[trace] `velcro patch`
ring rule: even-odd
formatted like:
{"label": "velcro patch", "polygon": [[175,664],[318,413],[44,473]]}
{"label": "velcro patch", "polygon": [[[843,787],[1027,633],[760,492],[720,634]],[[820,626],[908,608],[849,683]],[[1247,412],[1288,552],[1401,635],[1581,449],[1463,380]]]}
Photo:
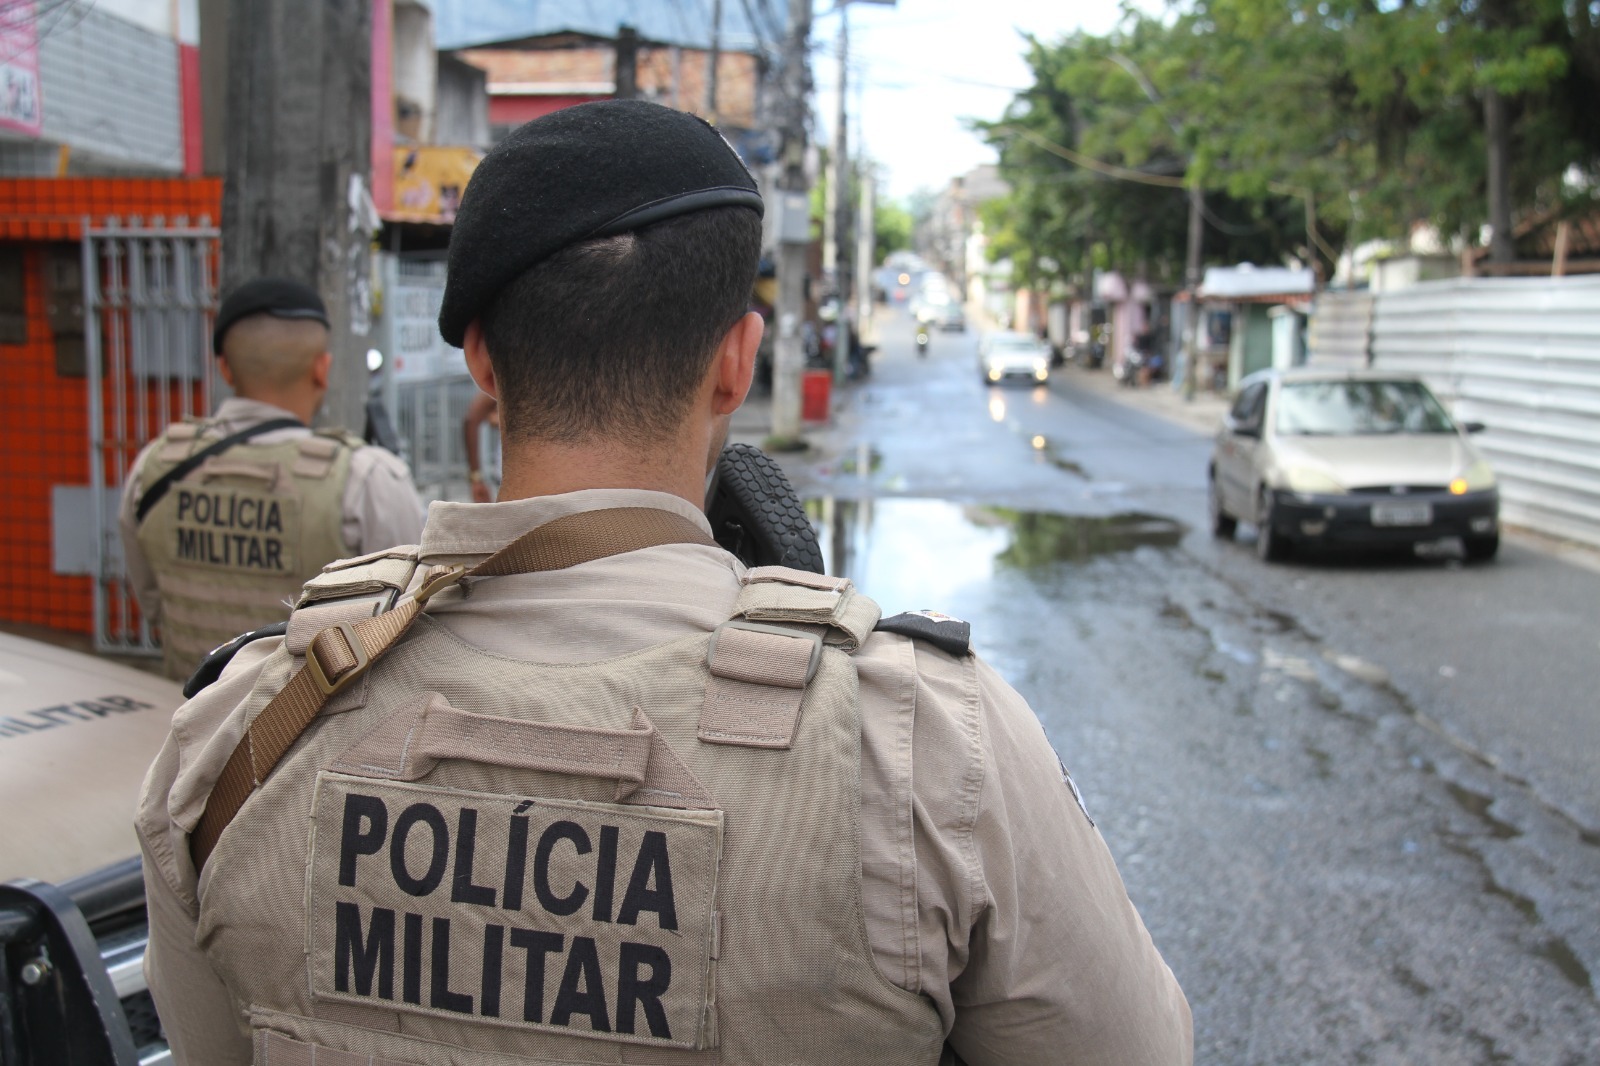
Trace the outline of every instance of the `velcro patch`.
{"label": "velcro patch", "polygon": [[691,1050],[708,1046],[707,1021],[712,994],[713,933],[723,825],[721,811],[679,811],[509,796],[382,782],[324,771],[317,778],[310,863],[307,952],[310,987],[315,997],[508,1027]]}

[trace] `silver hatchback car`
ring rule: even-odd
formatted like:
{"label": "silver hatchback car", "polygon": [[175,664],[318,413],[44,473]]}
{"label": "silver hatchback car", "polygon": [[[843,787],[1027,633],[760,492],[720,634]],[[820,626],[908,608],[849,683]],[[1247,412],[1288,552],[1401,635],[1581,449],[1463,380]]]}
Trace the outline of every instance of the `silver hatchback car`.
{"label": "silver hatchback car", "polygon": [[1216,438],[1209,474],[1212,529],[1216,537],[1231,537],[1239,520],[1257,525],[1257,553],[1268,562],[1285,558],[1296,545],[1329,544],[1365,545],[1410,544],[1458,536],[1468,560],[1492,560],[1499,547],[1499,495],[1494,474],[1468,436],[1485,428],[1476,422],[1458,426],[1422,381],[1411,376],[1373,371],[1332,371],[1305,369],[1263,371],[1245,378]]}

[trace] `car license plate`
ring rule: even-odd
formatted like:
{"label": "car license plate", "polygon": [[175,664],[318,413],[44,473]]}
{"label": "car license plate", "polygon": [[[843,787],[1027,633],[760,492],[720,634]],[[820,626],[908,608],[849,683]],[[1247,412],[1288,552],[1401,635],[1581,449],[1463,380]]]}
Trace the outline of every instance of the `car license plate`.
{"label": "car license plate", "polygon": [[1373,526],[1400,527],[1428,526],[1433,520],[1431,504],[1424,502],[1387,502],[1374,504],[1370,515]]}

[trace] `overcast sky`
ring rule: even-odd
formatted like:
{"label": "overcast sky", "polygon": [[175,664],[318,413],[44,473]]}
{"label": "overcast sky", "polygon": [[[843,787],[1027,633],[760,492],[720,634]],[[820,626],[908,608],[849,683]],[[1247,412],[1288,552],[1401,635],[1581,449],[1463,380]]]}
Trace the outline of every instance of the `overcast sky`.
{"label": "overcast sky", "polygon": [[[1030,82],[1019,29],[1052,41],[1081,27],[1097,34],[1110,30],[1120,16],[1117,0],[900,0],[894,8],[859,2],[850,6],[850,77],[855,84],[847,91],[851,138],[856,137],[859,113],[868,153],[882,165],[888,194],[901,199],[920,187],[941,188],[954,176],[995,158],[994,152],[963,127],[962,116],[997,119],[1015,92]],[[831,139],[837,105],[838,64],[835,57],[840,14],[818,14],[813,27],[813,74],[816,84],[820,135]],[[816,11],[826,11],[830,0],[817,0]],[[1158,0],[1140,6],[1159,7]]]}

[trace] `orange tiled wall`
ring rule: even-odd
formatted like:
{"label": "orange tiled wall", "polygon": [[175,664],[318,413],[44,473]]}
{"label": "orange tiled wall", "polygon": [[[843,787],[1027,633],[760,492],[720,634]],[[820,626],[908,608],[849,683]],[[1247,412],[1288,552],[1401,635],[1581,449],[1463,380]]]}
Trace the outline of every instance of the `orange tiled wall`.
{"label": "orange tiled wall", "polygon": [[0,345],[0,537],[0,548],[9,564],[0,570],[0,619],[84,633],[93,632],[91,580],[52,573],[52,485],[87,485],[89,478],[87,387],[84,377],[62,377],[56,373],[55,350],[44,303],[43,266],[45,241],[78,241],[84,215],[101,224],[108,217],[199,221],[200,217],[220,218],[221,182],[214,179],[0,179],[0,241],[25,243],[24,274],[27,341],[20,345]]}

